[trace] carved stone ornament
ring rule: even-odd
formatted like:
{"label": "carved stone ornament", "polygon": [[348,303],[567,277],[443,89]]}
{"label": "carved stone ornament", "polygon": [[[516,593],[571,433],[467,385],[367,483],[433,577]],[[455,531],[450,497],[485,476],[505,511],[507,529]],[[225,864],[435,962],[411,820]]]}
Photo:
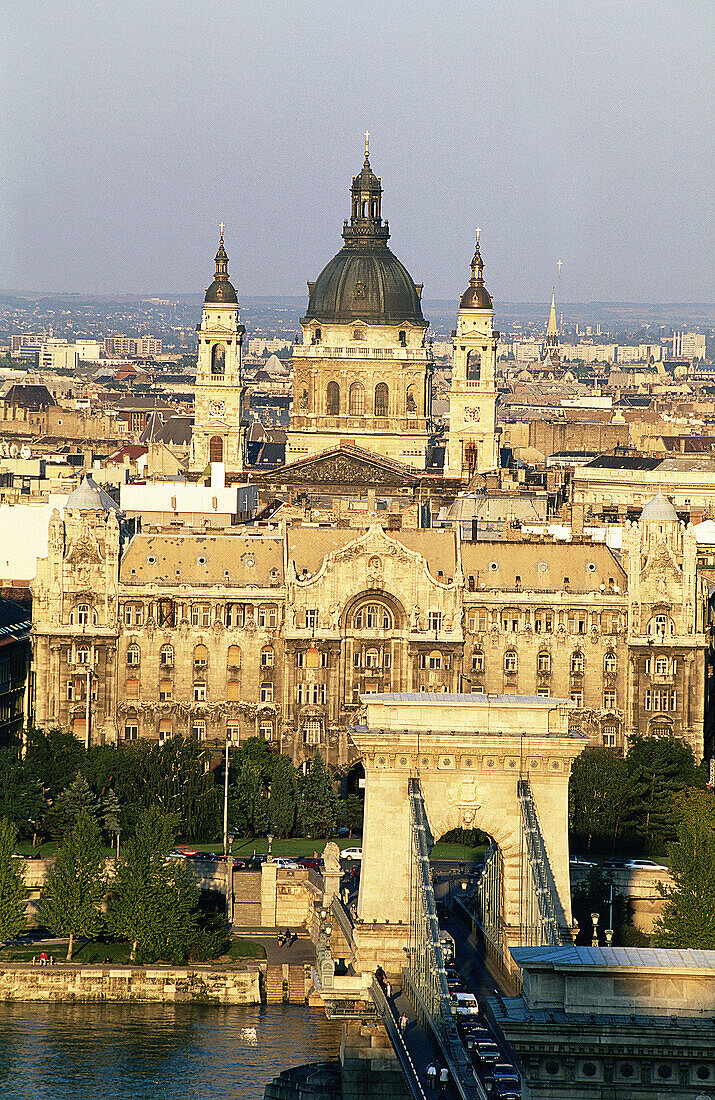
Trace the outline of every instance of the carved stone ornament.
{"label": "carved stone ornament", "polygon": [[454,809],[458,810],[463,827],[467,828],[472,827],[477,812],[481,807],[485,798],[485,790],[478,785],[475,776],[465,776],[457,782],[451,785],[447,792],[447,803]]}
{"label": "carved stone ornament", "polygon": [[96,565],[101,563],[103,559],[95,541],[90,535],[85,533],[75,540],[68,552],[65,560],[69,564],[77,566],[88,565]]}
{"label": "carved stone ornament", "polygon": [[340,484],[381,485],[400,486],[413,484],[414,478],[400,476],[398,472],[381,468],[376,464],[365,462],[344,454],[336,454],[321,460],[312,462],[300,471],[301,480],[308,480],[315,483]]}

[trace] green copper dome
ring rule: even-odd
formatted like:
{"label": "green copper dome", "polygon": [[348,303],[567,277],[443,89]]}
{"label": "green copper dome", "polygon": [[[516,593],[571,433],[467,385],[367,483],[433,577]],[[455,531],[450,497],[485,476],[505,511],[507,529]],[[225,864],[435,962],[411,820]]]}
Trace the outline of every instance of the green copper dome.
{"label": "green copper dome", "polygon": [[349,223],[345,221],[343,231],[344,247],[324,268],[315,283],[309,283],[309,301],[303,324],[313,320],[328,324],[348,324],[353,321],[362,320],[369,324],[397,325],[404,323],[426,326],[420,303],[421,286],[417,287],[405,267],[387,246],[389,227],[381,218],[381,182],[372,172],[367,155],[362,170],[352,181],[352,215]]}

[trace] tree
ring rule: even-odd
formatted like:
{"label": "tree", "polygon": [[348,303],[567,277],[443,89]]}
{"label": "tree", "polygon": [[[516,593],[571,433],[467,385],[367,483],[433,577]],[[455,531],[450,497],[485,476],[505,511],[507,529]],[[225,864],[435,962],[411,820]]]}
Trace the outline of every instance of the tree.
{"label": "tree", "polygon": [[606,850],[613,850],[620,831],[627,802],[628,776],[627,764],[623,757],[612,749],[588,746],[574,762],[569,786],[570,824],[575,838],[590,849],[592,844]]}
{"label": "tree", "polygon": [[669,849],[672,885],[659,884],[659,890],[664,900],[661,916],[654,922],[655,941],[659,946],[680,948],[715,949],[715,795],[711,791],[691,790],[677,795],[673,800],[673,810],[678,815],[677,840]]}
{"label": "tree", "polygon": [[110,838],[117,835],[120,831],[120,806],[115,792],[110,788],[104,795],[102,799],[102,821],[105,831]]}
{"label": "tree", "polygon": [[82,808],[75,823],[66,834],[56,858],[47,876],[40,906],[41,916],[46,926],[56,935],[69,935],[67,962],[72,959],[75,934],[93,939],[101,930],[104,922],[101,906],[106,893],[105,864],[99,827],[87,809]]}
{"label": "tree", "polygon": [[332,835],[337,819],[337,798],[321,755],[318,749],[313,757],[302,785],[301,798],[301,816],[305,834],[312,837],[324,837]]}
{"label": "tree", "polygon": [[192,839],[202,839],[215,834],[219,818],[221,799],[209,766],[210,759],[205,749],[192,739],[175,737],[167,739],[163,744],[152,744],[146,755],[142,789],[144,807],[157,804],[164,814],[177,815],[182,835]]}
{"label": "tree", "polygon": [[271,829],[280,838],[289,836],[295,825],[297,809],[297,778],[294,766],[289,757],[281,754],[277,759],[270,784],[270,794],[268,806],[268,818]]}
{"label": "tree", "polygon": [[229,777],[229,814],[234,827],[242,836],[254,836],[265,832],[268,826],[268,796],[270,783],[277,758],[262,738],[254,737],[247,739],[239,748],[231,751]]}
{"label": "tree", "polygon": [[628,775],[629,806],[627,812],[627,825],[631,833],[645,841],[646,850],[656,852],[664,851],[668,842],[672,842],[676,835],[676,819],[673,797],[687,788],[705,786],[705,772],[697,768],[690,745],[681,740],[669,737],[634,737],[631,742],[626,760]]}
{"label": "tree", "polygon": [[25,909],[27,902],[23,870],[12,857],[17,837],[17,827],[4,815],[0,820],[0,941],[8,941],[14,939],[25,926]]}
{"label": "tree", "polygon": [[81,770],[86,758],[84,746],[70,733],[55,729],[48,732],[38,729],[28,731],[25,761],[29,773],[40,782],[47,798],[52,802],[68,786]]}
{"label": "tree", "polygon": [[0,815],[4,815],[17,826],[20,836],[32,836],[36,831],[36,827],[43,819],[45,808],[41,783],[31,774],[30,770],[12,746],[0,748]]}
{"label": "tree", "polygon": [[85,777],[79,774],[59,795],[52,809],[48,812],[47,820],[52,836],[61,837],[76,824],[83,810],[96,824],[99,811],[98,801]]}
{"label": "tree", "polygon": [[162,815],[154,806],[141,813],[135,836],[125,843],[123,857],[119,862],[110,900],[108,916],[109,927],[116,936],[131,941],[131,960],[154,961],[161,958],[180,963],[185,959],[196,936],[199,893],[194,874],[184,861],[169,858],[174,839],[173,829],[177,820],[176,816]]}

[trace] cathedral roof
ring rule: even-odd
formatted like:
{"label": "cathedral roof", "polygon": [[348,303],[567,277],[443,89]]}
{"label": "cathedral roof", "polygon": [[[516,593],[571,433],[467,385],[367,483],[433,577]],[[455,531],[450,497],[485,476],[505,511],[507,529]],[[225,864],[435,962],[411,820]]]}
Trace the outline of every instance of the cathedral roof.
{"label": "cathedral roof", "polygon": [[640,518],[641,522],[678,522],[678,516],[673,506],[667,498],[659,491],[654,497],[645,504],[642,510]]}
{"label": "cathedral roof", "polygon": [[309,283],[309,301],[303,323],[313,319],[330,325],[362,320],[369,324],[383,324],[398,325],[404,323],[425,326],[420,301],[421,287],[416,286],[405,267],[387,246],[389,235],[388,224],[381,219],[382,184],[372,170],[366,150],[365,162],[361,171],[352,181],[352,215],[349,223],[345,221],[343,231],[344,247],[325,267],[314,284]]}

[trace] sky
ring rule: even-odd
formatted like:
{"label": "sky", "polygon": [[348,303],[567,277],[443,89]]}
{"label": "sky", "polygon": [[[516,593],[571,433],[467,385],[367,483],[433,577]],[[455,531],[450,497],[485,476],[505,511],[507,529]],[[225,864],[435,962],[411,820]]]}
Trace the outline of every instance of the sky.
{"label": "sky", "polygon": [[195,0],[0,1],[3,31],[0,59],[6,109],[0,113],[0,292],[76,292],[82,294],[176,294],[200,291],[211,281],[219,224],[223,220],[232,279],[243,296],[302,294],[340,247],[351,179],[362,168],[365,129],[370,131],[370,160],[384,187],[383,214],[390,222],[391,246],[430,299],[453,299],[465,288],[478,224],[486,285],[496,300],[534,302],[550,299],[552,286],[562,301],[703,302],[713,301],[713,5],[711,0],[462,1],[342,0]]}

